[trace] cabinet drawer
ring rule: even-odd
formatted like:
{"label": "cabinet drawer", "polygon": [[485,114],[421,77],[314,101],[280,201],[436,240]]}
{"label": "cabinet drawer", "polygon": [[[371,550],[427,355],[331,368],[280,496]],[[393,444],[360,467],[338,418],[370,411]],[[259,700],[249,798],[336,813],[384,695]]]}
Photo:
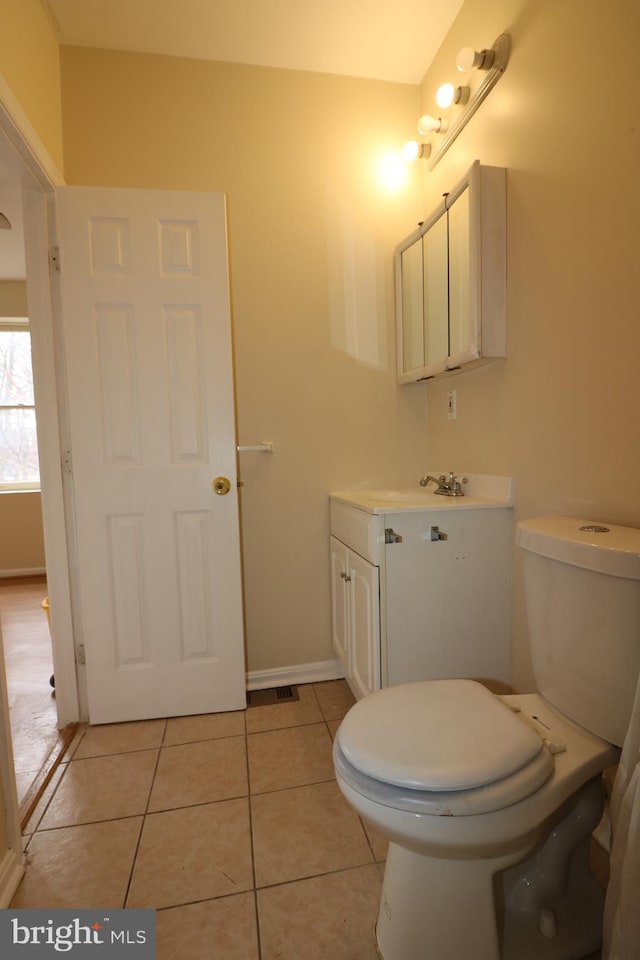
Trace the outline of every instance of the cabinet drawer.
{"label": "cabinet drawer", "polygon": [[330,520],[331,534],[372,564],[379,566],[381,557],[381,538],[383,530],[383,518],[336,501],[330,501]]}

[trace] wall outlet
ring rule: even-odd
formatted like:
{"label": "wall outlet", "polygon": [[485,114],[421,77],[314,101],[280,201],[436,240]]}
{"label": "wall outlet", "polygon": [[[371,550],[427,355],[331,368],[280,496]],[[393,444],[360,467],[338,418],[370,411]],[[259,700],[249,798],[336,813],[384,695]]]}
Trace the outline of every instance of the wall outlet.
{"label": "wall outlet", "polygon": [[457,413],[456,390],[454,389],[447,392],[447,403],[448,419],[453,420],[457,418]]}

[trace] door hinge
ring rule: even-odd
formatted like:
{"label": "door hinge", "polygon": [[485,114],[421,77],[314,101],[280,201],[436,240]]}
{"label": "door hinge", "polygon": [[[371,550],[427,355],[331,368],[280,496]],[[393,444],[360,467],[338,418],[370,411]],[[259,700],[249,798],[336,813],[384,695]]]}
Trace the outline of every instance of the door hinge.
{"label": "door hinge", "polygon": [[80,665],[86,665],[85,647],[84,643],[81,643],[76,646],[76,662]]}
{"label": "door hinge", "polygon": [[49,254],[49,259],[50,269],[51,273],[61,273],[60,258],[60,253],[58,245],[51,247]]}
{"label": "door hinge", "polygon": [[66,450],[68,451],[64,451],[62,458],[62,465],[63,473],[70,475],[74,474],[73,473],[72,460],[72,454],[70,450]]}

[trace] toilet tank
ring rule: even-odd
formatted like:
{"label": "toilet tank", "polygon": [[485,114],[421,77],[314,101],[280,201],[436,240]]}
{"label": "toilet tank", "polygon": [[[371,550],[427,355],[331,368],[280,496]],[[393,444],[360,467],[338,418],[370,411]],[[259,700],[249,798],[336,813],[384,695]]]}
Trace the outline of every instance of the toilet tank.
{"label": "toilet tank", "polygon": [[640,666],[640,529],[570,518],[553,517],[520,521],[517,526],[516,542],[524,552],[524,577],[527,619],[533,667],[538,691],[554,706],[581,726],[613,744],[621,746],[630,720]]}

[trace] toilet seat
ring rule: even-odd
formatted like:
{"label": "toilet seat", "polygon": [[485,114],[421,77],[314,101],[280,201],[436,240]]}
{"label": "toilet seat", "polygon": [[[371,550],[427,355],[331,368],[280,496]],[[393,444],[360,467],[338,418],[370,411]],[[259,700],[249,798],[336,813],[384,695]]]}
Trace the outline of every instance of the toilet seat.
{"label": "toilet seat", "polygon": [[337,770],[354,789],[373,800],[395,808],[436,815],[462,816],[489,812],[503,808],[528,797],[550,777],[554,767],[553,757],[540,734],[525,723],[507,706],[478,682],[467,680],[437,680],[398,685],[379,691],[361,700],[349,711],[338,732],[334,753]]}

